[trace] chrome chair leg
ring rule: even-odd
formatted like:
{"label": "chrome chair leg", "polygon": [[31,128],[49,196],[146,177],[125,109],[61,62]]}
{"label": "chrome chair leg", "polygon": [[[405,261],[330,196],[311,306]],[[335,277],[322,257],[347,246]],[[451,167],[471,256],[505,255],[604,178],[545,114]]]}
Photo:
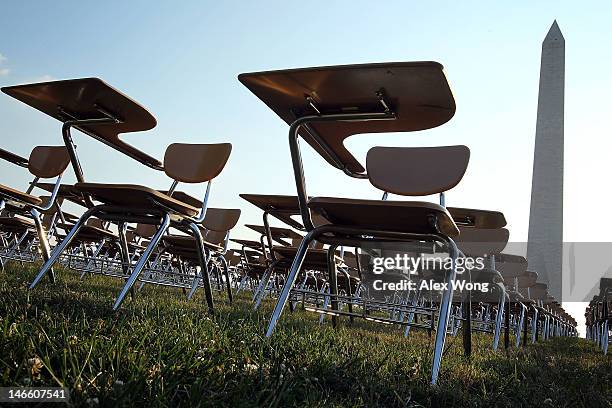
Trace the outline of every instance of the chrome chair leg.
{"label": "chrome chair leg", "polygon": [[439,310],[439,315],[436,333],[433,357],[431,380],[431,384],[435,385],[438,379],[447,331],[447,326],[452,305],[453,288],[452,283],[455,279],[456,275],[456,263],[458,252],[457,248],[454,242],[449,238],[447,242],[449,246],[449,255],[452,261],[452,268],[447,273],[446,279],[447,287],[443,294]]}
{"label": "chrome chair leg", "polygon": [[[2,212],[4,210],[5,206],[5,201],[1,199],[0,200],[0,212]],[[0,271],[3,272],[4,270],[4,262],[2,257],[0,257]]]}
{"label": "chrome chair leg", "polygon": [[260,291],[261,291],[264,284],[264,280],[267,280],[266,275],[269,273],[270,269],[270,265],[264,272],[264,273],[259,280],[258,284],[253,293],[252,300],[252,302],[256,302],[257,299]]}
{"label": "chrome chair leg", "polygon": [[[309,276],[312,276],[316,281],[316,279],[314,275],[315,274],[309,275],[307,271],[304,275],[304,278],[298,286],[298,290],[302,290],[306,288],[306,286]],[[290,301],[289,306],[290,304],[290,310],[293,311],[295,310],[299,302],[297,295],[295,301]],[[301,300],[302,307],[304,307],[306,298],[306,293],[302,291]],[[319,286],[315,282],[315,287]]]}
{"label": "chrome chair leg", "polygon": [[608,322],[606,319],[603,324],[603,331],[602,348],[605,356],[607,354],[609,342],[609,329]]}
{"label": "chrome chair leg", "polygon": [[462,336],[464,351],[464,356],[469,358],[471,356],[472,348],[472,333],[471,298],[471,291],[468,291],[464,299],[463,304],[463,321]]}
{"label": "chrome chair leg", "polygon": [[274,310],[266,333],[266,337],[270,337],[272,335],[277,323],[288,300],[289,296],[305,258],[310,242],[319,234],[316,228],[306,235],[301,242],[291,266],[287,279],[282,289]]}
{"label": "chrome chair leg", "polygon": [[127,224],[125,223],[120,223],[118,230],[119,242],[120,255],[122,262],[122,269],[126,277],[129,273],[130,266],[130,257],[128,245],[126,236]]}
{"label": "chrome chair leg", "polygon": [[254,305],[253,309],[258,310],[264,298],[270,284],[271,275],[274,268],[271,265],[266,271],[262,277],[260,284],[257,291]]}
{"label": "chrome chair leg", "polygon": [[510,344],[510,331],[511,305],[510,298],[508,294],[506,294],[505,308],[503,313],[504,317],[504,348],[509,350]]}
{"label": "chrome chair leg", "polygon": [[521,336],[523,329],[524,322],[525,318],[526,306],[520,302],[517,302],[521,309],[520,314],[520,315],[517,321],[515,337],[516,339],[516,345],[517,349],[520,346]]}
{"label": "chrome chair leg", "polygon": [[[152,263],[151,268],[145,271],[145,275],[138,288],[137,291],[141,291],[144,287],[146,283],[144,280],[148,279],[154,275],[153,269],[158,268],[164,269],[160,262],[162,258],[163,253],[165,252],[166,248],[161,248],[156,255],[155,259]],[[135,251],[131,260],[130,259],[131,264],[137,256],[137,252]],[[179,266],[183,264],[179,262]],[[181,272],[183,272],[182,270],[181,268]]]}
{"label": "chrome chair leg", "polygon": [[[32,209],[31,214],[34,221],[35,226],[38,238],[40,248],[44,262],[48,261],[50,254],[50,248],[49,243],[47,239],[47,235],[42,224],[40,214],[37,209]],[[49,278],[52,283],[56,282],[55,281],[55,273],[52,267],[49,271]]]}
{"label": "chrome chair leg", "polygon": [[498,301],[498,309],[497,314],[495,320],[495,327],[493,345],[493,349],[495,352],[498,348],[502,328],[504,320],[505,303],[506,297],[505,289],[502,284],[496,286],[500,291],[500,297]]}
{"label": "chrome chair leg", "polygon": [[[322,307],[323,310],[327,310],[329,308],[330,302],[330,290],[329,285],[326,284],[323,288],[322,292],[325,293],[324,300]],[[325,313],[321,313],[319,317],[319,324],[323,324],[325,317]]]}
{"label": "chrome chair leg", "polygon": [[214,305],[210,280],[210,275],[208,267],[208,261],[210,257],[207,253],[199,227],[195,223],[191,222],[188,225],[192,232],[196,241],[196,247],[200,263],[201,271],[208,310],[211,315],[214,311]]}
{"label": "chrome chair leg", "polygon": [[245,273],[241,280],[240,281],[238,287],[236,291],[236,294],[240,293],[243,290],[247,283],[248,279],[248,274],[245,270]]}
{"label": "chrome chair leg", "polygon": [[45,275],[48,272],[52,269],[52,267],[64,251],[73,240],[86,221],[95,213],[98,211],[98,207],[93,207],[84,213],[75,224],[70,231],[62,241],[62,242],[57,245],[51,253],[48,260],[45,261],[38,274],[28,288],[33,289]]}
{"label": "chrome chair leg", "polygon": [[254,310],[258,310],[259,307],[265,296],[266,291],[272,274],[277,262],[273,262],[266,270],[263,275],[257,288],[253,298],[254,304]]}
{"label": "chrome chair leg", "polygon": [[408,315],[408,323],[405,329],[404,333],[404,337],[408,337],[410,332],[411,326],[414,320],[415,312],[420,296],[420,290],[416,290],[413,301],[412,302],[412,307]]}
{"label": "chrome chair leg", "polygon": [[535,344],[537,339],[538,321],[538,310],[536,306],[533,306],[534,312],[533,318],[532,321],[532,333],[531,344]]}
{"label": "chrome chair leg", "polygon": [[338,309],[338,296],[337,273],[337,269],[335,261],[335,253],[337,246],[331,245],[327,250],[327,264],[329,276],[329,285],[331,302],[332,316],[332,325],[335,329],[337,327],[339,319],[337,315]]}
{"label": "chrome chair leg", "polygon": [[228,265],[226,259],[222,256],[218,256],[221,261],[223,268],[223,273],[225,277],[226,282],[225,282],[227,290],[228,298],[230,304],[232,303],[233,299],[231,284],[231,282]]}
{"label": "chrome chair leg", "polygon": [[145,266],[149,258],[160,241],[163,235],[170,225],[170,216],[166,213],[157,232],[151,239],[149,244],[139,259],[128,279],[115,302],[113,308],[116,311],[121,305],[125,297],[134,285]]}
{"label": "chrome chair leg", "polygon": [[94,253],[93,254],[93,258],[91,259],[83,270],[80,276],[80,280],[84,279],[86,274],[90,271],[92,267],[97,267],[96,262],[96,260],[102,250],[104,246],[104,240],[103,240],[98,243],[98,245]]}
{"label": "chrome chair leg", "polygon": [[[199,286],[200,281],[204,282],[203,281],[203,271],[200,263],[194,270],[194,274],[190,290],[186,296],[187,300],[191,300]],[[181,275],[188,275],[189,271],[184,266],[182,258],[179,256],[177,257],[178,265],[178,269]],[[211,252],[205,249],[204,257],[207,268],[206,272],[208,273],[208,276],[210,276],[210,271],[207,267],[210,265],[211,257],[212,256]],[[197,268],[201,268],[198,270]]]}
{"label": "chrome chair leg", "polygon": [[354,316],[352,315],[353,311],[353,295],[352,291],[350,275],[345,269],[343,272],[346,280],[346,293],[348,298],[348,302],[347,307],[348,307],[348,311],[350,314],[349,318],[349,322],[352,324],[354,321]]}
{"label": "chrome chair leg", "polygon": [[15,232],[14,243],[10,248],[6,256],[9,260],[13,258],[19,250],[20,247],[24,240],[28,237],[29,233],[27,229],[24,233],[17,238],[17,234]]}
{"label": "chrome chair leg", "polygon": [[[201,278],[198,274],[197,267],[194,273],[193,280],[191,287],[186,297],[187,301],[191,300],[197,289]],[[188,271],[185,270],[182,259],[178,256],[178,268],[181,274],[188,274]],[[206,256],[206,264],[208,265],[209,260],[209,256]],[[202,274],[202,272],[200,269],[199,273]]]}

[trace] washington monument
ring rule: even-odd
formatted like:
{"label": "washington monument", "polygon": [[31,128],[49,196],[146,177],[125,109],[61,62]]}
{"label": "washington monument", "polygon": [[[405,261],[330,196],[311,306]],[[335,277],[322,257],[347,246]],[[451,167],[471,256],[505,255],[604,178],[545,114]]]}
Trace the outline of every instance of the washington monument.
{"label": "washington monument", "polygon": [[555,20],[542,44],[540,75],[532,185],[527,254],[529,269],[538,273],[540,281],[548,284],[550,294],[558,300],[562,299],[563,212],[564,127],[564,92],[565,46],[564,38]]}

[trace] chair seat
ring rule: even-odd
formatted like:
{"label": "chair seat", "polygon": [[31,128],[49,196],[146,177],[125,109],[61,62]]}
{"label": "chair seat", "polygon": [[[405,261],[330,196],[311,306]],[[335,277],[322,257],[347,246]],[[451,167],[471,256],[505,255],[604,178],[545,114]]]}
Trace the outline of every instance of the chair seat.
{"label": "chair seat", "polygon": [[495,255],[501,253],[507,245],[509,237],[509,231],[504,228],[493,229],[485,228],[463,227],[459,225],[460,235],[456,238],[456,243],[459,249],[464,255],[474,257],[480,257],[486,255]]}
{"label": "chair seat", "polygon": [[35,228],[33,221],[26,219],[18,217],[0,217],[0,230],[7,231],[21,231],[25,229]]}
{"label": "chair seat", "polygon": [[526,299],[525,298],[520,292],[510,290],[506,292],[509,295],[510,301],[515,302],[522,302]]}
{"label": "chair seat", "polygon": [[[181,253],[186,252],[193,252],[194,255],[197,256],[195,238],[191,236],[175,235],[165,236],[163,239],[164,244],[170,247],[168,251],[172,252],[176,251]],[[222,252],[224,248],[222,246],[204,240],[203,242],[205,247],[210,250],[217,252]]]}
{"label": "chair seat", "polygon": [[357,284],[359,284],[361,280],[357,277],[351,276],[349,274],[348,279],[345,274],[339,273],[337,277],[338,285],[342,287],[342,286],[346,286],[346,284],[350,282],[351,286],[356,288]]}
{"label": "chair seat", "polygon": [[146,246],[141,245],[134,242],[128,242],[128,248],[132,251],[142,251],[146,249]]}
{"label": "chair seat", "polygon": [[254,249],[258,251],[261,251],[261,243],[257,241],[241,239],[231,239],[229,240],[244,247]]}
{"label": "chair seat", "polygon": [[529,297],[532,299],[540,300],[541,299],[546,299],[547,295],[548,295],[547,288],[545,284],[537,283],[536,284],[528,288],[520,288],[521,292],[525,294],[529,293]]}
{"label": "chair seat", "polygon": [[471,278],[472,282],[487,283],[504,283],[504,278],[498,271],[490,269],[473,269],[471,272]]}
{"label": "chair seat", "polygon": [[436,232],[429,222],[429,216],[433,215],[437,217],[439,230],[443,234],[450,237],[458,236],[459,231],[449,212],[443,207],[437,204],[428,202],[367,200],[342,198],[316,197],[309,200],[308,207],[313,211],[322,215],[332,224],[393,232],[416,233],[428,234]]}
{"label": "chair seat", "polygon": [[269,266],[270,265],[264,264],[258,264],[250,263],[248,266],[248,270],[247,272],[250,277],[255,278],[261,278],[263,275],[267,270]]}
{"label": "chair seat", "polygon": [[[327,250],[319,249],[309,248],[303,263],[305,269],[321,269],[319,268],[327,269]],[[274,246],[273,250],[275,254],[280,261],[292,262],[297,253],[297,247]]]}
{"label": "chair seat", "polygon": [[12,199],[28,204],[34,205],[38,205],[42,204],[42,200],[38,197],[25,193],[7,186],[0,184],[0,196],[4,196],[8,198]]}
{"label": "chair seat", "polygon": [[[467,280],[473,283],[493,283],[495,284],[504,282],[502,275],[497,271],[488,268],[482,269],[475,269],[477,268],[471,270],[469,274],[466,272],[456,275],[458,280]],[[445,271],[438,269],[419,271],[419,277],[426,280],[432,279],[436,282],[443,282],[446,280]]]}
{"label": "chair seat", "polygon": [[[89,225],[83,225],[79,231],[75,239],[80,242],[96,242],[105,239],[117,239],[118,235],[111,231]],[[67,232],[71,230],[74,225],[62,223],[58,223],[57,227],[62,229]]]}
{"label": "chair seat", "polygon": [[522,275],[515,277],[505,277],[505,283],[510,286],[514,285],[516,279],[518,282],[518,288],[527,288],[536,285],[538,276],[536,272],[526,271]]}
{"label": "chair seat", "polygon": [[510,279],[524,275],[527,270],[527,261],[524,257],[502,253],[496,256],[496,268],[502,275],[506,279]]}
{"label": "chair seat", "polygon": [[485,292],[477,290],[471,292],[471,301],[473,306],[479,303],[486,303],[497,304],[503,292],[505,297],[505,293],[506,289],[502,283],[491,283],[487,291]]}
{"label": "chair seat", "polygon": [[197,215],[198,209],[188,204],[153,189],[143,186],[127,184],[80,183],[74,184],[78,190],[84,193],[88,193],[98,201],[106,204],[130,207],[146,210],[159,210],[165,207],[170,209],[182,215],[191,217]]}

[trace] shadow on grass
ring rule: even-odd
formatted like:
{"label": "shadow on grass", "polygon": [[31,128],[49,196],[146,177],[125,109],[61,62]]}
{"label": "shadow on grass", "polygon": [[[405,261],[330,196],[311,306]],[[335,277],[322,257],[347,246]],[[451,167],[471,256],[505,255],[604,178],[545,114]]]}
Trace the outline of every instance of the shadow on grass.
{"label": "shadow on grass", "polygon": [[490,335],[474,335],[474,357],[468,362],[462,355],[460,336],[448,339],[439,386],[428,386],[432,340],[426,331],[413,330],[406,340],[398,328],[357,320],[351,326],[345,319],[338,330],[332,330],[328,318],[323,325],[318,325],[318,316],[301,310],[286,314],[271,340],[263,336],[274,303],[267,298],[260,312],[252,311],[249,294],[240,294],[230,306],[223,293],[216,293],[217,310],[214,316],[206,314],[201,292],[188,303],[180,290],[147,285],[133,300],[128,299],[120,312],[113,312],[111,307],[123,281],[100,276],[89,276],[82,282],[70,271],[60,271],[56,285],[44,280],[33,292],[26,289],[35,272],[28,268],[9,267],[0,277],[0,385],[60,385],[69,387],[74,405],[95,406],[395,406],[407,407],[430,406],[496,406],[500,407],[531,406],[587,407],[610,406],[611,360],[582,339],[556,339],[517,350],[492,352]]}

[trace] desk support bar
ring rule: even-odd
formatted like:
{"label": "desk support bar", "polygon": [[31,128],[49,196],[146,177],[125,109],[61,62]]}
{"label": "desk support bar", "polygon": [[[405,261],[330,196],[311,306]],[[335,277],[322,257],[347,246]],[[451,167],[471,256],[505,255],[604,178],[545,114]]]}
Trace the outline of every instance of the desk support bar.
{"label": "desk support bar", "polygon": [[73,141],[70,131],[72,127],[77,127],[89,125],[118,123],[117,119],[108,117],[110,118],[87,119],[83,120],[69,120],[63,123],[62,130],[63,139],[68,151],[73,169],[78,182],[85,182],[83,171],[76,151],[76,146]]}
{"label": "desk support bar", "polygon": [[[383,120],[392,120],[396,119],[395,113],[390,111],[386,112],[366,113],[335,114],[303,116],[291,123],[289,131],[289,142],[295,179],[300,210],[306,232],[314,229],[310,213],[307,207],[308,197],[307,193],[302,160],[298,140],[300,128],[311,123],[329,122],[338,121],[360,121]],[[327,143],[314,132],[308,130],[322,148],[333,158],[337,165],[336,167],[342,170],[347,174],[353,177],[362,178],[367,178],[367,174],[358,173],[354,173],[347,169],[337,157]]]}

